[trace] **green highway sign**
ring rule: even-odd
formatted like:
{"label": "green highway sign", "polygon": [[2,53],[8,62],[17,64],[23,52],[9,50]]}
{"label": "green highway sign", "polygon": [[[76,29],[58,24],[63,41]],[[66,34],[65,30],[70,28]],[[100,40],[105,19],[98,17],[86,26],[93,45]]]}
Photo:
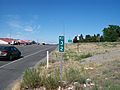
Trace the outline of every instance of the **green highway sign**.
{"label": "green highway sign", "polygon": [[64,36],[59,36],[59,52],[64,52]]}
{"label": "green highway sign", "polygon": [[68,43],[72,43],[72,40],[70,39],[69,38]]}

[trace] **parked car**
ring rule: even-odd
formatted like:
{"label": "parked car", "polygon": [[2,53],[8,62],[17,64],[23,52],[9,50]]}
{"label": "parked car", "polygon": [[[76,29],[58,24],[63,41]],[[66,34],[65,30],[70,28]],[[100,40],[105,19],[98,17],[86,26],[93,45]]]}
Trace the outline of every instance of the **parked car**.
{"label": "parked car", "polygon": [[42,45],[46,45],[45,42],[42,42]]}
{"label": "parked car", "polygon": [[21,53],[16,47],[12,46],[0,46],[0,59],[3,60],[13,60],[13,59],[21,57]]}

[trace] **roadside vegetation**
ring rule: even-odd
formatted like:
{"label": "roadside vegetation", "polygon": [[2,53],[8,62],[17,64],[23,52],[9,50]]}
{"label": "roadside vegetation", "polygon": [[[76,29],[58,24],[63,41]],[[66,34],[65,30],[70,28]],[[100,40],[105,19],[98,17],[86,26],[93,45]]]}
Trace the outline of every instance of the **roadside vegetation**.
{"label": "roadside vegetation", "polygon": [[99,54],[108,53],[113,51],[120,50],[120,43],[109,43],[105,42],[103,43],[81,43],[79,47],[79,53],[78,51],[77,44],[70,44],[65,46],[66,48],[64,55],[63,53],[62,70],[62,80],[61,82],[60,75],[60,65],[61,55],[57,50],[53,51],[50,55],[50,63],[49,68],[47,68],[45,63],[41,63],[37,68],[29,69],[26,70],[23,75],[22,80],[18,81],[20,82],[16,84],[15,85],[12,90],[62,90],[60,89],[65,90],[120,90],[120,57],[113,61],[108,61],[101,63],[91,62],[87,63],[83,63],[81,62],[85,62],[85,58],[88,58],[97,54]]}
{"label": "roadside vegetation", "polygon": [[89,35],[83,36],[82,34],[78,36],[75,36],[73,40],[73,44],[66,44],[65,47],[65,53],[61,54],[56,50],[50,54],[50,63],[49,68],[47,68],[45,62],[40,64],[37,68],[29,69],[27,69],[24,73],[22,77],[22,80],[16,84],[15,85],[12,90],[120,90],[120,57],[109,58],[111,59],[109,60],[104,58],[109,57],[110,56],[106,56],[101,59],[105,59],[104,60],[100,60],[101,62],[97,62],[97,60],[99,61],[96,57],[96,62],[92,62],[92,60],[88,61],[85,59],[96,55],[103,54],[108,53],[108,54],[115,51],[119,51],[116,53],[119,53],[120,49],[120,26],[114,25],[109,25],[108,27],[103,29],[103,35],[97,34],[92,35],[94,36]]}

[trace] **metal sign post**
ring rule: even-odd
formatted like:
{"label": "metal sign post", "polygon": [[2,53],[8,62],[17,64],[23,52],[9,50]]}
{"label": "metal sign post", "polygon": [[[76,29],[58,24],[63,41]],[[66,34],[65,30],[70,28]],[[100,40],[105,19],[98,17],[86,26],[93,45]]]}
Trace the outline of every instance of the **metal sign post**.
{"label": "metal sign post", "polygon": [[63,64],[62,63],[63,59],[64,47],[64,36],[59,36],[59,51],[61,55],[61,58],[60,62],[61,60],[60,65],[60,79],[61,81],[60,80],[62,86],[62,74]]}

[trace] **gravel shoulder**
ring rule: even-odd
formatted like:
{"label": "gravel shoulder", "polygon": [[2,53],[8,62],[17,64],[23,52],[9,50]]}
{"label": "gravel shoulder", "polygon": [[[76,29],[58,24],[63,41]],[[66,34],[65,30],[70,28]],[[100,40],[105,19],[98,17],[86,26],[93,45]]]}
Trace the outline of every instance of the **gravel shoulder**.
{"label": "gravel shoulder", "polygon": [[102,63],[115,60],[119,60],[120,58],[120,50],[116,50],[116,51],[107,52],[103,54],[98,54],[88,58],[82,60],[84,61],[86,61],[82,63],[86,63],[93,62],[99,63]]}

